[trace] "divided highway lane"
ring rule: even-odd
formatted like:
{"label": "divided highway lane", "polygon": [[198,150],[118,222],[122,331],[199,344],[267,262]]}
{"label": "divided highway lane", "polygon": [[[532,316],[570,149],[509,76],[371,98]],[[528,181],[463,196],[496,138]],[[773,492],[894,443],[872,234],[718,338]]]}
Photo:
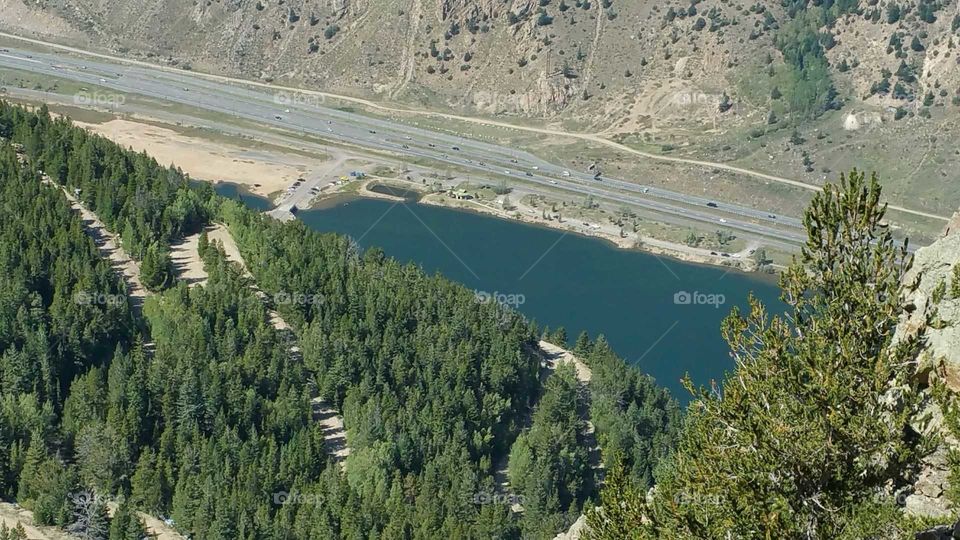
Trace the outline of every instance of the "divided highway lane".
{"label": "divided highway lane", "polygon": [[[536,170],[560,180],[570,181],[577,180],[590,184],[598,184],[593,175],[576,170],[571,170],[546,161],[527,152],[471,139],[445,134],[382,119],[365,116],[324,106],[323,100],[314,96],[285,92],[270,94],[181,74],[160,71],[145,74],[152,79],[166,79],[175,84],[202,86],[208,99],[223,99],[226,95],[251,104],[263,101],[265,96],[281,103],[274,105],[281,116],[292,115],[305,118],[309,117],[328,122],[327,133],[359,136],[361,142],[381,144],[401,153],[408,153],[416,146],[430,153],[422,156],[495,172],[511,170],[510,174],[525,174]],[[715,201],[705,198],[603,176],[604,184],[621,190],[686,204],[705,206]],[[801,220],[734,204],[718,203],[718,210],[743,217],[803,229]],[[359,133],[345,133],[357,125],[362,129]],[[378,134],[393,135],[381,139]],[[365,138],[363,128],[370,136]],[[370,134],[371,129],[378,133]]]}
{"label": "divided highway lane", "polygon": [[[295,93],[267,93],[212,81],[193,75],[91,61],[76,58],[13,49],[0,54],[0,65],[72,80],[121,92],[137,94],[192,106],[287,129],[293,129],[366,147],[419,157],[499,174],[514,176],[525,181],[616,201],[712,224],[721,223],[728,227],[794,242],[803,240],[803,235],[782,230],[801,227],[799,220],[770,214],[750,208],[723,203],[712,209],[706,206],[711,200],[609,178],[599,182],[581,171],[570,171],[567,177],[563,168],[540,159],[528,153],[496,145],[432,131],[310,103],[303,103]],[[659,202],[657,198],[701,208],[685,208]],[[778,228],[734,219],[734,215],[750,220],[775,224]],[[732,215],[730,219],[718,220],[717,212]]]}

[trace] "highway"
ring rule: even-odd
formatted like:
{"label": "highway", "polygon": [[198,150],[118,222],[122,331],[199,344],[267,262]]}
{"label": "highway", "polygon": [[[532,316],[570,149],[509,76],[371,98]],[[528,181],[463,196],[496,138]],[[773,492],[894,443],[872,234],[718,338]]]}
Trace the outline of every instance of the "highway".
{"label": "highway", "polygon": [[14,48],[0,49],[0,66],[72,81],[85,85],[86,91],[79,95],[88,105],[104,108],[117,99],[109,93],[134,94],[162,101],[176,103],[310,136],[402,156],[409,159],[422,158],[515,180],[594,197],[677,217],[741,231],[791,244],[805,241],[801,220],[765,211],[644,185],[602,175],[596,180],[592,171],[569,170],[521,150],[425,129],[327,106],[321,97],[289,91],[270,91],[212,80],[194,73],[108,62],[65,54],[44,53]]}

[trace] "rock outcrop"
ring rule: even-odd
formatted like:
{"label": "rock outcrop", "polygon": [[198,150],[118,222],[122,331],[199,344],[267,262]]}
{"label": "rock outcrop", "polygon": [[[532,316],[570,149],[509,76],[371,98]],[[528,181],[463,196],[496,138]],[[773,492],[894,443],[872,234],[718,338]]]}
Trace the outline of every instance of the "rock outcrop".
{"label": "rock outcrop", "polygon": [[954,218],[946,229],[942,238],[931,245],[916,251],[913,267],[904,277],[904,314],[898,326],[895,342],[915,335],[932,314],[934,323],[926,327],[923,350],[917,359],[916,379],[923,389],[924,407],[913,424],[914,431],[937,444],[932,452],[923,458],[919,472],[913,479],[912,485],[900,498],[907,513],[918,516],[940,518],[946,521],[956,518],[957,510],[947,496],[950,489],[950,453],[960,449],[960,442],[947,425],[941,406],[941,400],[935,398],[934,388],[941,387],[946,390],[947,400],[960,394],[960,293],[960,282],[955,284],[954,268],[960,264],[960,230]]}

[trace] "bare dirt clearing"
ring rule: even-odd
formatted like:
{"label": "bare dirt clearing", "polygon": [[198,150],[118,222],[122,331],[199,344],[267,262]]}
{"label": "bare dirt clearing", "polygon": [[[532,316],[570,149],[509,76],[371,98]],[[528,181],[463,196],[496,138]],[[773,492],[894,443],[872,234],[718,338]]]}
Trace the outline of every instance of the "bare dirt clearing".
{"label": "bare dirt clearing", "polygon": [[77,537],[72,536],[54,527],[46,526],[34,526],[33,513],[15,504],[4,502],[0,502],[0,523],[5,524],[8,528],[12,529],[16,527],[18,523],[21,524],[29,540],[75,540]]}
{"label": "bare dirt clearing", "polygon": [[79,126],[140,152],[146,152],[162,164],[173,164],[194,178],[214,182],[231,182],[245,185],[251,192],[264,196],[282,190],[302,176],[314,165],[308,158],[292,154],[280,154],[276,152],[257,152],[237,146],[186,136],[176,131],[144,123],[121,119],[116,119],[101,124],[75,122]]}

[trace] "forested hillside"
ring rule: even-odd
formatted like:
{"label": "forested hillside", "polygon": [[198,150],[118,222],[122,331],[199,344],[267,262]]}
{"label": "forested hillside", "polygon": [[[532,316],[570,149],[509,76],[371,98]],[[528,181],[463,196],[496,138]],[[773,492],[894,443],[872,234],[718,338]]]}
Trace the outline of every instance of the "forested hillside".
{"label": "forested hillside", "polygon": [[[196,538],[492,538],[551,537],[568,526],[596,494],[596,480],[586,467],[565,467],[567,456],[581,454],[578,419],[559,379],[545,391],[539,385],[538,327],[499,305],[478,303],[466,288],[385,257],[376,249],[361,252],[348,238],[314,233],[298,222],[282,224],[216,196],[208,185],[195,186],[182,174],[72,126],[68,121],[0,103],[0,204],[9,218],[0,223],[0,292],[0,439],[0,496],[32,510],[38,523],[61,525],[97,538],[131,538],[139,529],[133,510],[172,518],[176,528]],[[650,486],[654,464],[670,450],[679,419],[676,403],[648,377],[633,374],[625,379],[632,399],[608,405],[600,438],[608,437],[629,455],[641,486]],[[81,197],[141,264],[144,283],[158,292],[145,301],[142,319],[131,312],[120,281],[99,254],[58,187],[42,184],[40,171]],[[214,244],[200,243],[208,282],[195,288],[177,280],[167,253],[171,243],[213,221],[226,222],[267,302],[265,306],[236,265]],[[510,453],[515,441],[543,441],[552,430],[567,430],[573,437],[555,441],[561,451],[524,463],[525,477],[545,479],[521,490],[545,502],[534,512],[513,513],[508,505],[494,502],[493,464]],[[310,400],[313,389],[343,412],[351,451],[343,469],[328,461],[321,428],[312,421]],[[276,307],[292,325],[303,356],[289,353],[289,337],[270,326],[266,307]],[[312,301],[270,306],[279,293]],[[106,518],[106,501],[121,503],[111,526]],[[525,436],[523,421],[533,406],[535,422]],[[646,418],[643,428],[631,429],[629,418]]]}

